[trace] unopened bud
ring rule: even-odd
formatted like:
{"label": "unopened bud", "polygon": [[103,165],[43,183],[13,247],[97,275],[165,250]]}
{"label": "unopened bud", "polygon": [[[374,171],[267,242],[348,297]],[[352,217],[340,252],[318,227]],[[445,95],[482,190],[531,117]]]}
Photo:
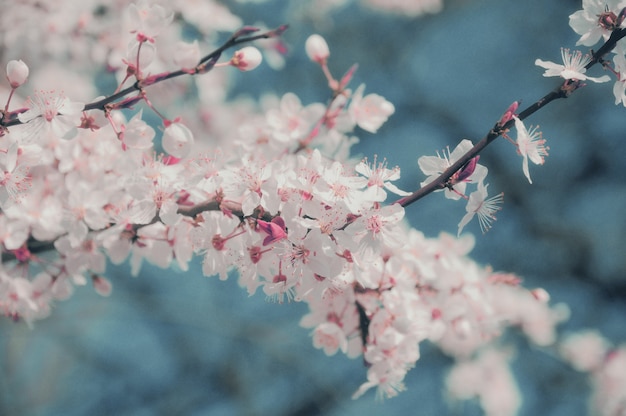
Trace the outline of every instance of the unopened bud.
{"label": "unopened bud", "polygon": [[107,279],[101,276],[93,275],[92,278],[92,282],[95,290],[98,294],[102,296],[107,297],[111,294],[112,290],[112,286],[111,282]]}
{"label": "unopened bud", "polygon": [[477,155],[469,160],[457,173],[456,178],[456,182],[463,182],[473,174],[477,165],[477,163],[480,157],[481,156]]}
{"label": "unopened bud", "polygon": [[231,59],[230,64],[236,67],[242,71],[249,71],[255,69],[262,61],[262,55],[260,51],[256,48],[252,46],[249,46],[236,51]]}
{"label": "unopened bud", "polygon": [[497,122],[497,126],[501,127],[508,123],[516,114],[516,112],[519,106],[520,102],[516,101],[515,100],[508,108],[502,116],[498,123]]}
{"label": "unopened bud", "polygon": [[29,69],[27,65],[21,60],[12,60],[7,64],[6,71],[6,75],[8,80],[10,84],[13,89],[17,88],[25,83],[28,77],[29,73]]}
{"label": "unopened bud", "polygon": [[543,303],[545,303],[549,302],[550,298],[550,296],[548,292],[542,288],[538,288],[531,290],[531,294],[532,294],[534,298]]}
{"label": "unopened bud", "polygon": [[312,61],[322,64],[327,60],[330,55],[329,48],[327,43],[323,37],[317,34],[313,34],[306,40],[305,47],[306,52],[308,56]]}

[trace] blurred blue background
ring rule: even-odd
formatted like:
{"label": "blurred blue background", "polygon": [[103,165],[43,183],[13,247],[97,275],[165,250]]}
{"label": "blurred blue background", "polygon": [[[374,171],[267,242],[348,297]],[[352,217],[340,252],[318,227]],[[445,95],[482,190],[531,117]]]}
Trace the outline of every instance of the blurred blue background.
{"label": "blurred blue background", "polygon": [[[35,329],[0,321],[0,415],[404,415],[481,414],[476,403],[448,404],[443,393],[443,379],[450,360],[425,344],[422,357],[407,378],[407,391],[380,404],[371,392],[355,402],[349,397],[366,378],[362,362],[341,356],[329,357],[312,347],[309,331],[297,326],[305,305],[266,303],[262,294],[249,298],[232,277],[226,282],[203,277],[198,263],[187,273],[144,266],[138,278],[130,278],[128,266],[110,267],[108,275],[114,285],[113,295],[105,300],[88,289],[79,290],[69,301],[58,303],[51,317],[36,324]],[[360,63],[353,86],[365,81],[368,92],[379,93],[395,104],[396,112],[376,136],[359,131],[361,142],[354,150],[371,159],[375,153],[402,168],[401,189],[413,190],[424,177],[417,167],[416,158],[456,144],[465,137],[478,141],[515,99],[529,105],[556,86],[558,81],[542,77],[543,70],[533,64],[536,58],[559,62],[561,46],[573,48],[578,37],[568,26],[568,16],[582,6],[578,0],[446,0],[442,14],[413,19],[376,13],[352,3],[322,21],[306,8],[309,2],[270,1],[262,4],[225,2],[250,25],[262,21],[269,27],[290,23],[285,39],[290,47],[285,70],[277,72],[265,67],[239,77],[233,95],[296,92],[305,103],[326,100],[323,76],[303,53],[304,40],[312,33],[322,33],[331,47],[330,69],[338,76],[356,62]],[[616,344],[626,341],[626,255],[626,176],[624,172],[626,109],[614,106],[610,84],[589,86],[535,114],[528,122],[540,126],[551,150],[544,166],[531,166],[532,185],[524,178],[514,147],[499,139],[481,155],[481,163],[489,168],[490,193],[505,192],[505,204],[492,230],[482,237],[475,221],[465,229],[478,235],[473,256],[478,262],[521,275],[528,287],[542,286],[550,292],[553,302],[568,303],[573,316],[561,327],[564,331],[595,327]],[[584,377],[513,334],[510,339],[520,345],[513,366],[525,398],[521,415],[584,415],[589,388]],[[434,194],[407,209],[410,222],[431,237],[444,230],[454,234],[465,207]]]}

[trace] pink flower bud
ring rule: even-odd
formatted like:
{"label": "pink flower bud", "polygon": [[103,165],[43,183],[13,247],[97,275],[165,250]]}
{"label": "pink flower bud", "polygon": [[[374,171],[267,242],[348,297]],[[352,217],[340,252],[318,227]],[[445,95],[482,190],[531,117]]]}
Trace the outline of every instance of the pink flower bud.
{"label": "pink flower bud", "polygon": [[545,303],[549,302],[550,298],[549,294],[545,289],[541,288],[538,288],[531,290],[531,294],[532,294],[534,298],[543,303]]}
{"label": "pink flower bud", "polygon": [[323,37],[317,34],[313,34],[306,40],[305,47],[306,52],[308,56],[312,61],[322,64],[327,60],[330,55],[329,49],[328,45]]}
{"label": "pink flower bud", "polygon": [[174,122],[170,124],[166,123],[166,127],[163,133],[162,144],[164,150],[171,155],[179,159],[183,158],[189,154],[194,144],[194,138],[192,132],[184,125],[178,122]]}
{"label": "pink flower bud", "polygon": [[12,88],[14,89],[24,84],[29,74],[29,69],[27,65],[21,60],[11,60],[7,65],[6,70],[7,78]]}
{"label": "pink flower bud", "polygon": [[102,296],[107,297],[111,294],[112,290],[112,286],[111,282],[107,279],[101,276],[93,275],[92,280],[94,288],[97,293]]}
{"label": "pink flower bud", "polygon": [[249,46],[236,51],[231,59],[230,64],[236,67],[242,71],[248,71],[256,68],[262,61],[262,54],[256,47]]}
{"label": "pink flower bud", "polygon": [[501,127],[508,123],[516,114],[515,113],[517,110],[519,106],[520,102],[516,101],[510,105],[497,124],[497,125]]}

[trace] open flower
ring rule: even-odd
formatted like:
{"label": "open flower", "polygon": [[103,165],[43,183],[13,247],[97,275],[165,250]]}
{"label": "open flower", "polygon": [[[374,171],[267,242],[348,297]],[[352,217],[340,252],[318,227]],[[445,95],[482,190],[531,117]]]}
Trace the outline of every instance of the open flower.
{"label": "open flower", "polygon": [[583,55],[580,51],[576,51],[571,54],[569,49],[561,48],[562,59],[564,64],[562,65],[551,62],[538,59],[535,62],[536,65],[545,68],[546,70],[543,75],[545,77],[559,76],[565,79],[570,79],[582,81],[589,80],[598,83],[608,82],[611,78],[607,75],[600,77],[590,77],[585,74],[586,70],[585,66],[591,61],[591,56],[587,54]]}
{"label": "open flower", "polygon": [[351,103],[349,109],[349,113],[355,124],[364,130],[372,133],[376,133],[378,129],[382,126],[395,111],[394,105],[381,96],[373,93],[363,97],[365,85],[361,84],[357,89],[352,97]]}
{"label": "open flower", "polygon": [[481,181],[478,185],[478,189],[470,194],[466,207],[467,212],[458,225],[458,235],[460,235],[463,229],[471,220],[476,215],[478,218],[480,227],[483,234],[488,231],[491,227],[492,222],[496,219],[495,214],[502,208],[499,206],[503,201],[503,192],[491,198],[487,198],[488,194],[487,190],[488,184],[486,185]]}
{"label": "open flower", "polygon": [[577,45],[592,46],[596,44],[601,38],[608,39],[611,33],[615,28],[620,26],[621,22],[618,16],[620,10],[626,5],[623,0],[583,0],[583,10],[579,10],[569,16],[569,23],[571,28],[582,37],[577,41]]}
{"label": "open flower", "polygon": [[137,3],[131,3],[128,7],[125,18],[130,32],[136,34],[136,39],[141,42],[148,41],[153,43],[155,38],[171,23],[174,17],[174,12],[157,4],[152,4],[146,0],[141,0]]}
{"label": "open flower", "polygon": [[368,163],[367,158],[363,160],[355,167],[355,171],[362,175],[363,177],[360,181],[363,185],[368,187],[371,191],[374,197],[374,201],[384,201],[387,196],[385,189],[398,195],[405,196],[410,195],[410,192],[403,191],[389,181],[394,181],[400,179],[400,168],[396,166],[392,169],[388,169],[386,160],[378,164],[375,156],[374,162],[371,164]]}
{"label": "open flower", "polygon": [[[435,180],[447,169],[451,166],[471,149],[473,145],[471,141],[467,139],[463,139],[451,153],[449,149],[443,150],[443,155],[431,156],[421,156],[418,160],[418,164],[423,173],[429,176],[427,179],[420,183],[422,187]],[[464,171],[462,175],[462,180],[458,181],[453,185],[453,189],[448,188],[444,189],[445,197],[449,199],[457,200],[461,198],[461,195],[465,195],[465,190],[468,183],[479,183],[485,179],[488,171],[486,167],[477,163],[475,159],[472,163],[472,170],[468,176],[469,171]]]}
{"label": "open flower", "polygon": [[30,99],[28,104],[30,108],[25,112],[18,115],[20,122],[30,124],[30,128],[28,136],[32,138],[43,132],[49,132],[58,137],[67,139],[80,123],[81,114],[84,107],[84,103],[73,102],[61,94],[57,94],[53,91],[39,91]]}
{"label": "open flower", "polygon": [[538,126],[533,127],[529,132],[520,119],[514,116],[515,124],[517,132],[517,140],[518,151],[523,158],[523,171],[528,180],[532,184],[529,172],[528,160],[530,159],[534,164],[540,165],[544,163],[544,156],[547,156],[549,148],[545,146],[546,140],[542,138],[542,133],[538,130]]}
{"label": "open flower", "polygon": [[194,143],[194,136],[190,129],[176,120],[173,122],[168,121],[165,123],[166,127],[163,133],[162,144],[165,151],[176,158],[181,159],[185,157],[190,153]]}

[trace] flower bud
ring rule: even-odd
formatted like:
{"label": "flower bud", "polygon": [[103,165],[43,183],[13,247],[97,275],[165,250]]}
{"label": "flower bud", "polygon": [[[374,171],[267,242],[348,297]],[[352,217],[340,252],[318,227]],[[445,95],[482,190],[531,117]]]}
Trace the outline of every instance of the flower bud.
{"label": "flower bud", "polygon": [[194,138],[192,132],[184,125],[178,122],[173,122],[170,124],[166,123],[166,127],[163,133],[162,142],[163,149],[169,154],[179,159],[183,158],[189,154],[194,143]]}
{"label": "flower bud", "polygon": [[29,69],[27,65],[21,60],[11,60],[7,65],[6,70],[7,78],[12,88],[14,89],[20,86],[25,83],[27,78],[29,74]]}
{"label": "flower bud", "polygon": [[102,296],[107,297],[111,294],[112,290],[112,286],[111,282],[107,279],[101,276],[93,275],[92,278],[92,282],[95,290],[98,294]]}
{"label": "flower bud", "polygon": [[534,298],[543,303],[545,303],[549,302],[550,298],[549,294],[545,289],[541,288],[537,288],[532,290],[531,289],[531,293]]}
{"label": "flower bud", "polygon": [[322,64],[327,60],[330,55],[329,49],[328,45],[323,37],[317,34],[313,34],[306,40],[305,47],[306,52],[308,56],[312,61]]}
{"label": "flower bud", "polygon": [[252,46],[249,46],[236,51],[231,59],[230,64],[236,67],[242,71],[247,71],[255,69],[262,61],[262,55],[260,51],[256,48]]}

